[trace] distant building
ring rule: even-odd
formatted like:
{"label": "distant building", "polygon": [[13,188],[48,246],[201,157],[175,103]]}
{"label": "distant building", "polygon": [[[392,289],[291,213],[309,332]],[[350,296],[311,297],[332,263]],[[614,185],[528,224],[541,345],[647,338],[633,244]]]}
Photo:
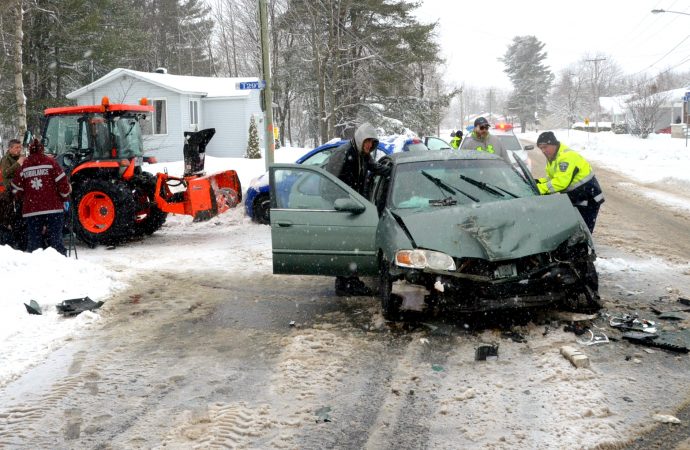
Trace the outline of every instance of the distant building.
{"label": "distant building", "polygon": [[[118,68],[99,79],[67,95],[69,99],[76,100],[78,105],[99,104],[103,96],[108,96],[111,103],[137,104],[145,96],[156,109],[143,127],[145,135],[144,144],[147,155],[154,156],[161,162],[181,160],[183,156],[184,131],[196,131],[207,128],[216,128],[216,134],[207,147],[206,155],[217,157],[244,157],[247,147],[250,118],[254,116],[261,130],[265,114],[261,111],[260,90],[241,90],[237,87],[240,82],[260,81],[256,78],[221,78],[172,75],[161,69],[153,73]],[[259,133],[262,142],[264,133]]]}

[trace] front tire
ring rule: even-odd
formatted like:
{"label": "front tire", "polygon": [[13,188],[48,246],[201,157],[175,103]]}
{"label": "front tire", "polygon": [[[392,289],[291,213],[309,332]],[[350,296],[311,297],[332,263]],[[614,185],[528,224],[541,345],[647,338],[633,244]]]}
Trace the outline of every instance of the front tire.
{"label": "front tire", "polygon": [[74,230],[81,241],[91,247],[101,244],[109,245],[118,243],[132,236],[135,218],[135,203],[131,190],[127,184],[119,180],[87,179],[76,190],[74,198],[75,217]]}
{"label": "front tire", "polygon": [[575,290],[568,292],[566,296],[566,307],[577,312],[586,313],[594,313],[598,311],[604,306],[598,291],[598,276],[593,261],[588,261],[581,265],[579,287]]}
{"label": "front tire", "polygon": [[260,194],[254,201],[253,209],[254,211],[254,219],[257,223],[262,224],[270,224],[270,196],[267,194]]}
{"label": "front tire", "polygon": [[156,177],[147,172],[143,172],[135,177],[132,182],[135,189],[136,203],[136,210],[135,228],[134,233],[137,235],[150,235],[161,228],[167,218],[167,213],[161,210],[155,202]]}
{"label": "front tire", "polygon": [[396,321],[400,319],[400,308],[402,304],[402,299],[397,295],[392,293],[392,288],[393,278],[390,273],[390,265],[383,259],[380,264],[379,277],[379,292],[381,299],[382,314],[385,319],[391,321]]}

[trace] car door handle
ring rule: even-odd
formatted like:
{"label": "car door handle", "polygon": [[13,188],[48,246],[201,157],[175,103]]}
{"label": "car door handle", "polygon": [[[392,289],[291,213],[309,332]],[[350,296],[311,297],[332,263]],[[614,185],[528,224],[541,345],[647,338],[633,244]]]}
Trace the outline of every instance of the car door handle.
{"label": "car door handle", "polygon": [[282,222],[277,222],[277,225],[280,227],[288,227],[292,226],[292,224],[291,222],[287,222],[281,221]]}

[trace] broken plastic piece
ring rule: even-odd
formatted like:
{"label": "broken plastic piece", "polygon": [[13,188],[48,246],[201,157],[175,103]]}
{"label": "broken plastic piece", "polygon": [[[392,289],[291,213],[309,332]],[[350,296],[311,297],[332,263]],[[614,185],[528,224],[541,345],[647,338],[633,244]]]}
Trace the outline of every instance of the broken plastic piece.
{"label": "broken plastic piece", "polygon": [[610,326],[624,330],[633,331],[639,331],[652,334],[656,333],[655,322],[645,319],[639,319],[637,314],[633,315],[625,314],[619,317],[612,316],[609,322]]}
{"label": "broken plastic piece", "polygon": [[36,315],[42,315],[42,311],[40,305],[34,300],[30,300],[29,304],[24,303],[26,309],[29,314]]}
{"label": "broken plastic piece", "polygon": [[475,361],[481,361],[486,360],[491,357],[496,359],[498,356],[498,344],[481,344],[475,351]]}
{"label": "broken plastic piece", "polygon": [[594,330],[588,328],[586,331],[587,335],[585,339],[577,340],[577,344],[588,346],[599,344],[609,343],[610,342],[607,335],[602,331],[598,330],[592,331]]}
{"label": "broken plastic piece", "polygon": [[316,423],[322,422],[331,422],[330,414],[331,410],[331,407],[325,406],[326,407],[322,407],[315,411],[317,418]]}
{"label": "broken plastic piece", "polygon": [[85,311],[91,311],[99,308],[105,303],[101,301],[95,302],[88,297],[65,300],[56,305],[57,312],[65,317],[70,316],[75,316]]}
{"label": "broken plastic piece", "polygon": [[436,364],[432,364],[432,370],[436,372],[440,372],[444,370],[444,368],[440,365]]}

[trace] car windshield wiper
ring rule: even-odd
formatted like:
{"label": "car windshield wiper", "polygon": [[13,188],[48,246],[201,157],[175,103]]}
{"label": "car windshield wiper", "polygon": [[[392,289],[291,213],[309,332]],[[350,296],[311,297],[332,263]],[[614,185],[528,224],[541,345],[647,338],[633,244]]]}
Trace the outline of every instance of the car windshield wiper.
{"label": "car windshield wiper", "polygon": [[463,180],[485,191],[493,194],[498,196],[505,197],[504,193],[514,198],[518,198],[518,196],[504,189],[497,186],[488,184],[484,182],[468,177],[464,175],[460,174],[459,177]]}
{"label": "car windshield wiper", "polygon": [[441,189],[451,193],[452,194],[460,193],[467,197],[475,202],[479,202],[479,199],[455,187],[448,184],[442,180],[434,176],[423,170],[422,169],[421,173],[432,182]]}

